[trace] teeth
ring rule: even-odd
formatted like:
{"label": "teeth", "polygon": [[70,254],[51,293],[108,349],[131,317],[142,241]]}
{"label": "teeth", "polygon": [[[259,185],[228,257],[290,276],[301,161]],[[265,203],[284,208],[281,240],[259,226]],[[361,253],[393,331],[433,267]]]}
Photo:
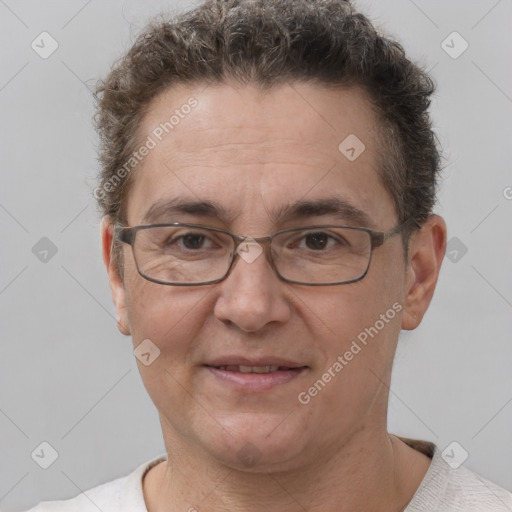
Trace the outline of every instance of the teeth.
{"label": "teeth", "polygon": [[227,366],[220,366],[219,369],[227,371],[232,371],[242,373],[258,373],[258,374],[274,372],[281,368],[278,366],[246,366],[238,365],[240,366],[232,365]]}

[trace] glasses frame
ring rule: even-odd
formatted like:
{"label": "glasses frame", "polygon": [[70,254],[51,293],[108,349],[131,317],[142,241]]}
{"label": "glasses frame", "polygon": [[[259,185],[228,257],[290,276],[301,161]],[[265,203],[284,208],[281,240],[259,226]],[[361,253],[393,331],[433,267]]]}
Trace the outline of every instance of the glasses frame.
{"label": "glasses frame", "polygon": [[[131,227],[119,225],[114,226],[114,237],[126,244],[130,245],[138,273],[147,280],[158,284],[174,286],[197,286],[213,284],[223,281],[229,276],[239,256],[238,247],[248,239],[261,245],[271,267],[280,279],[285,282],[308,286],[328,286],[350,284],[362,280],[368,273],[372,259],[373,250],[384,244],[388,239],[401,232],[407,227],[414,223],[421,230],[421,225],[413,216],[403,223],[387,231],[375,231],[367,228],[342,225],[314,225],[285,229],[268,236],[256,238],[233,234],[224,230],[198,224],[176,222],[139,225]],[[159,280],[146,275],[140,270],[134,248],[135,237],[138,231],[155,227],[170,227],[179,226],[196,228],[225,234],[232,238],[235,245],[227,271],[221,278],[205,282],[189,283],[176,283]],[[270,250],[272,240],[279,235],[294,231],[301,231],[324,228],[342,228],[363,231],[369,234],[371,243],[368,264],[364,272],[360,277],[346,281],[330,283],[310,283],[287,279],[280,274],[276,266]]]}

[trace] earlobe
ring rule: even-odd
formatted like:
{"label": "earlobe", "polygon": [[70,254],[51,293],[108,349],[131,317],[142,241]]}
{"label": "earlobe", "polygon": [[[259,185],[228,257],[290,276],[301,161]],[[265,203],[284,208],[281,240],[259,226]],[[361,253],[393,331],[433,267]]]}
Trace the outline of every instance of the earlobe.
{"label": "earlobe", "polygon": [[421,229],[412,235],[409,247],[406,290],[404,313],[402,320],[402,329],[409,330],[415,329],[421,322],[433,296],[446,248],[446,226],[444,220],[439,216],[431,214],[423,224]]}
{"label": "earlobe", "polygon": [[126,298],[123,280],[121,276],[117,265],[114,259],[113,248],[113,225],[110,218],[104,217],[101,223],[102,254],[104,263],[106,268],[109,280],[113,301],[116,309],[117,323],[118,330],[125,335],[131,335],[129,325],[126,304]]}

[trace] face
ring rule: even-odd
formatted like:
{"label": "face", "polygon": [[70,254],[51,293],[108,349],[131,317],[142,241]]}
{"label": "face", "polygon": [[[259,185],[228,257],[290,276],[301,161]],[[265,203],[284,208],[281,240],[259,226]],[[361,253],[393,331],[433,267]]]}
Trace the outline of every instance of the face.
{"label": "face", "polygon": [[[111,282],[122,332],[132,334],[134,347],[149,338],[161,353],[148,367],[138,361],[142,379],[160,415],[166,443],[191,446],[196,452],[233,467],[290,468],[315,461],[347,441],[354,432],[369,432],[385,428],[388,378],[414,275],[404,260],[400,235],[374,250],[368,274],[361,281],[344,285],[315,287],[281,282],[263,254],[250,263],[239,257],[229,276],[220,283],[189,287],[167,286],[151,282],[138,275],[130,246],[123,244],[124,284],[111,272]],[[157,142],[140,164],[127,197],[127,218],[129,227],[150,222],[187,222],[219,228],[254,238],[268,235],[282,229],[319,224],[356,225],[365,221],[365,226],[382,232],[397,225],[395,208],[376,171],[379,164],[376,118],[364,93],[356,89],[330,90],[317,85],[284,85],[264,93],[251,86],[223,85],[169,89],[153,100],[141,126],[141,141],[150,136]],[[284,215],[285,209],[300,201],[316,201],[336,198],[351,206],[350,212],[304,211],[299,215]],[[153,205],[171,203],[177,199],[194,203],[205,201],[215,205],[222,215],[191,207],[185,210],[161,209],[148,220],[147,213]],[[352,133],[366,146],[353,162],[337,148]],[[238,365],[287,367],[267,375],[239,373]],[[179,110],[171,131],[155,136],[155,130]]]}

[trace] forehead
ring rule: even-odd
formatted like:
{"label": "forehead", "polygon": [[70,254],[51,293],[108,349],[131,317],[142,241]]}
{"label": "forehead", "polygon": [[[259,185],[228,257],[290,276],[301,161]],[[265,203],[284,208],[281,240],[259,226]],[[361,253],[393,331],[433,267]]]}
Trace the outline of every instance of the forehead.
{"label": "forehead", "polygon": [[307,83],[287,83],[265,91],[251,85],[238,86],[230,84],[183,86],[164,91],[152,101],[139,129],[140,143],[151,141],[151,147],[139,165],[128,195],[128,217],[131,222],[139,222],[152,205],[181,197],[222,204],[225,210],[236,213],[238,219],[257,215],[258,211],[268,207],[278,210],[288,203],[302,199],[317,199],[335,196],[375,217],[393,215],[394,210],[391,199],[382,185],[377,172],[380,151],[378,122],[367,96],[359,89],[336,89]]}

